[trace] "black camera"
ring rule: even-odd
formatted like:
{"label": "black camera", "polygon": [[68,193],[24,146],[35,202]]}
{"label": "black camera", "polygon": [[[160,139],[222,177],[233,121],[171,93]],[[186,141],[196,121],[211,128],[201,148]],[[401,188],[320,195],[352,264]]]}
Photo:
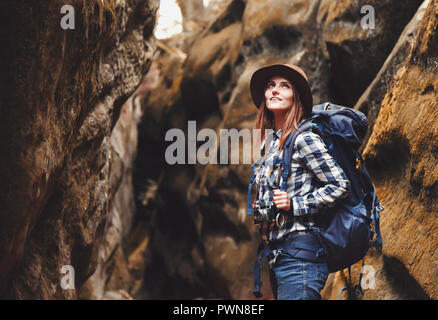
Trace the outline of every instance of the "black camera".
{"label": "black camera", "polygon": [[280,210],[276,208],[275,204],[272,202],[264,203],[266,202],[261,202],[257,200],[254,206],[254,223],[257,224],[264,222],[275,222],[278,227],[282,227],[285,221],[283,213],[284,210]]}
{"label": "black camera", "polygon": [[277,213],[277,209],[274,203],[273,202],[269,202],[265,204],[263,201],[262,203],[258,200],[257,200],[254,207],[254,223],[257,224],[263,222],[270,222],[275,221],[275,220]]}

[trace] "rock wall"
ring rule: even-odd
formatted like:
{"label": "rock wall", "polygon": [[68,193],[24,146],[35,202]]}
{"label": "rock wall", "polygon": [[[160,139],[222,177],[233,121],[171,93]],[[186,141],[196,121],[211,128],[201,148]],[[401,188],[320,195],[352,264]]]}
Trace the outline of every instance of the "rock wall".
{"label": "rock wall", "polygon": [[424,1],[402,35],[377,76],[358,102],[356,108],[369,111],[370,119],[374,119],[370,138],[364,146],[363,156],[374,179],[379,197],[385,206],[381,219],[381,229],[383,241],[382,251],[372,250],[364,262],[373,269],[364,270],[364,275],[373,281],[367,280],[363,283],[366,288],[364,296],[359,296],[350,288],[358,283],[361,264],[353,265],[351,281],[347,272],[339,272],[330,276],[331,280],[324,293],[325,298],[338,299],[433,299],[437,299],[437,263],[436,248],[437,223],[433,213],[437,211],[434,193],[436,158],[432,141],[435,141],[436,121],[436,77],[437,55],[436,45],[437,1]]}
{"label": "rock wall", "polygon": [[374,79],[355,104],[354,108],[359,110],[368,116],[369,126],[368,131],[361,149],[362,151],[367,143],[369,137],[373,131],[375,120],[380,110],[380,106],[385,95],[389,88],[393,83],[394,75],[397,75],[404,66],[406,60],[412,48],[419,25],[423,18],[425,11],[428,7],[429,1],[424,1],[417,11],[417,12],[403,31],[391,52],[386,59],[385,62]]}
{"label": "rock wall", "polygon": [[[79,290],[63,290],[60,286],[62,265],[71,265],[75,272],[75,288],[79,289],[103,260],[111,260],[118,248],[122,246],[134,213],[133,196],[129,186],[130,165],[135,151],[136,134],[134,129],[139,116],[131,107],[124,104],[137,87],[151,63],[154,45],[149,39],[153,30],[158,1],[133,0],[119,1],[2,1],[0,5],[1,37],[5,47],[0,58],[1,79],[0,170],[1,183],[0,192],[0,279],[1,297],[24,299],[77,299]],[[62,6],[67,4],[74,8],[75,29],[63,30],[60,25]]]}
{"label": "rock wall", "polygon": [[[437,74],[438,60],[438,1],[430,1],[419,27],[414,44],[406,63],[394,79],[394,83],[388,90],[382,102],[372,135],[364,151],[364,155],[378,183],[378,190],[386,206],[387,211],[382,217],[382,231],[386,245],[383,252],[383,265],[397,289],[405,289],[405,297],[438,299],[438,272],[437,265],[438,261],[437,242],[438,229],[437,220],[437,151],[436,144],[438,123],[437,102],[438,78]],[[401,275],[406,275],[407,280]]]}
{"label": "rock wall", "polygon": [[[250,166],[242,163],[243,148],[231,149],[240,155],[240,164],[199,164],[169,165],[165,160],[167,130],[181,128],[187,137],[189,120],[196,120],[196,132],[204,128],[221,129],[252,129],[257,115],[249,94],[249,80],[252,73],[261,66],[273,63],[299,64],[309,76],[315,103],[330,101],[362,110],[369,117],[369,129],[363,148],[363,156],[375,182],[379,198],[385,207],[380,220],[384,244],[382,250],[371,250],[364,261],[374,273],[375,287],[366,289],[364,296],[357,296],[351,286],[358,281],[360,264],[353,266],[350,280],[347,271],[331,274],[323,293],[325,299],[437,299],[436,216],[436,146],[430,141],[436,141],[437,40],[438,0],[331,1],[327,0],[219,0],[225,7],[217,13],[201,7],[201,1],[183,2],[185,32],[170,39],[155,41],[152,36],[158,0],[88,1],[72,0],[68,3],[75,8],[76,30],[63,30],[60,26],[62,1],[3,1],[0,5],[0,36],[6,48],[0,56],[0,251],[0,298],[37,299],[103,299],[252,298],[252,265],[259,237],[256,227],[247,215],[247,187]],[[63,265],[74,266],[76,290],[63,290],[60,286]],[[370,4],[375,10],[375,29],[362,29],[360,8]],[[263,272],[263,298],[271,298],[268,276]],[[206,16],[192,20],[200,11]],[[205,17],[215,17],[208,24]]]}
{"label": "rock wall", "polygon": [[[320,13],[320,18],[325,17],[323,36],[327,51],[326,54],[330,61],[330,83],[333,96],[340,104],[353,106],[364,91],[373,80],[392,50],[403,29],[410,20],[422,1],[398,1],[397,5],[393,0],[377,1],[361,1],[344,0],[340,1],[322,1]],[[361,25],[370,22],[365,18],[366,6],[371,6],[374,11],[374,29],[364,29]]]}
{"label": "rock wall", "polygon": [[[179,39],[165,40],[168,47],[177,46],[185,55],[175,55],[175,50],[161,49],[154,66],[159,73],[159,81],[144,102],[146,116],[140,130],[139,160],[137,164],[137,195],[144,196],[141,180],[151,179],[156,191],[155,201],[136,201],[144,217],[138,228],[148,225],[144,279],[137,297],[156,298],[190,298],[199,297],[232,298],[252,298],[252,265],[258,239],[256,227],[246,213],[246,199],[249,165],[192,164],[167,166],[164,159],[166,130],[179,127],[187,134],[188,120],[196,120],[196,129],[213,128],[218,133],[221,128],[251,129],[254,125],[256,111],[250,99],[249,80],[252,72],[261,66],[273,63],[291,63],[300,65],[309,76],[315,103],[330,101],[359,109],[370,115],[369,141],[364,154],[377,187],[379,197],[386,208],[382,217],[383,252],[370,251],[365,262],[377,272],[377,289],[367,291],[363,299],[435,298],[436,260],[433,255],[433,231],[436,226],[435,217],[418,209],[427,201],[429,212],[433,212],[433,191],[433,179],[417,166],[426,163],[419,155],[424,144],[416,145],[417,141],[407,142],[407,131],[414,137],[417,128],[407,126],[416,114],[418,126],[423,120],[430,124],[423,135],[425,142],[434,129],[433,115],[425,112],[433,109],[436,87],[433,83],[435,14],[436,2],[420,1],[282,1],[234,0],[209,26],[198,35],[189,48],[178,46]],[[331,275],[323,294],[324,299],[358,299],[352,290],[341,290],[350,285],[346,271]],[[430,67],[416,74],[424,79],[416,86],[408,85],[414,76],[402,82],[404,71],[421,57]],[[362,29],[360,8],[367,4],[375,8],[375,29]],[[407,204],[401,208],[403,193],[393,193],[393,184],[410,191],[407,180],[412,179],[417,197],[403,198]],[[411,232],[421,225],[424,236],[416,235],[415,244],[409,244],[409,232],[390,239],[403,225]],[[418,114],[414,101],[419,102],[416,92],[424,92],[421,96],[424,113]],[[263,287],[265,298],[272,298],[266,272]],[[394,91],[398,85],[397,95],[403,92],[405,104],[401,107]],[[354,265],[351,283],[358,280],[358,266]],[[414,163],[410,160],[413,145],[419,153]],[[406,215],[406,220],[399,219],[397,229],[392,221],[401,214]],[[388,121],[395,113],[395,108],[403,108],[395,120]],[[409,260],[407,250],[412,250],[417,258]],[[387,157],[400,153],[400,160]],[[430,153],[433,161],[433,146],[429,143]],[[426,29],[431,38],[423,38]],[[407,178],[400,171],[405,173],[417,178]],[[409,217],[417,222],[407,222]]]}

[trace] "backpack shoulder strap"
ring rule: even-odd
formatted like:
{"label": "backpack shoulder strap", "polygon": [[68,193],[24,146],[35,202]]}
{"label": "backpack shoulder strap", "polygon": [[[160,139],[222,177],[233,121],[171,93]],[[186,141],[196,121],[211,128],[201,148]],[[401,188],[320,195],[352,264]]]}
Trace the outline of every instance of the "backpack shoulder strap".
{"label": "backpack shoulder strap", "polygon": [[313,123],[311,119],[309,119],[298,126],[299,131],[295,130],[290,134],[284,146],[283,151],[283,158],[282,156],[283,162],[282,164],[283,166],[281,175],[282,179],[282,183],[280,187],[280,191],[286,191],[287,187],[287,181],[291,173],[291,163],[292,155],[294,150],[295,142],[299,134],[312,128],[313,128]]}

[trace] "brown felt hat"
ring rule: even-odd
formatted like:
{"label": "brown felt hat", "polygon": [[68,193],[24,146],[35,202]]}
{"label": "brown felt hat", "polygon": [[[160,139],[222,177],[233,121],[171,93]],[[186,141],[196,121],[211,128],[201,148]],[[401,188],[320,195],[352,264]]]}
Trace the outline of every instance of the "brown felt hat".
{"label": "brown felt hat", "polygon": [[310,114],[313,106],[313,100],[310,87],[307,76],[303,70],[295,65],[285,64],[276,64],[261,68],[254,72],[250,81],[250,90],[253,101],[256,107],[259,108],[261,102],[264,97],[266,83],[271,76],[281,76],[289,80],[293,84],[300,94],[301,101],[305,110],[305,113]]}

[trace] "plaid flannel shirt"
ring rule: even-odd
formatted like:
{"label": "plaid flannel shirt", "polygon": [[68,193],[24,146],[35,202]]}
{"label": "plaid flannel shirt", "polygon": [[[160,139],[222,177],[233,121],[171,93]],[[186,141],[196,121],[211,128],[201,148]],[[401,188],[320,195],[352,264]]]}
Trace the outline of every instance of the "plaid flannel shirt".
{"label": "plaid flannel shirt", "polygon": [[[345,173],[328,152],[325,144],[320,136],[310,131],[306,131],[299,134],[296,140],[291,162],[291,173],[287,182],[287,192],[291,200],[291,211],[286,216],[286,222],[282,228],[278,228],[275,224],[271,226],[267,235],[270,241],[279,239],[292,232],[306,231],[307,229],[301,220],[305,218],[308,225],[315,226],[314,215],[326,208],[334,206],[337,200],[345,197],[349,194],[350,182]],[[280,164],[272,164],[275,156],[282,157],[283,151],[278,149],[281,132],[281,128],[277,133],[271,132],[272,136],[265,139],[261,147],[263,151],[266,141],[271,141],[269,148],[265,156],[258,160],[259,164],[255,169],[258,194],[258,198],[269,202],[269,190],[279,189],[282,182],[282,177],[278,180]]]}

